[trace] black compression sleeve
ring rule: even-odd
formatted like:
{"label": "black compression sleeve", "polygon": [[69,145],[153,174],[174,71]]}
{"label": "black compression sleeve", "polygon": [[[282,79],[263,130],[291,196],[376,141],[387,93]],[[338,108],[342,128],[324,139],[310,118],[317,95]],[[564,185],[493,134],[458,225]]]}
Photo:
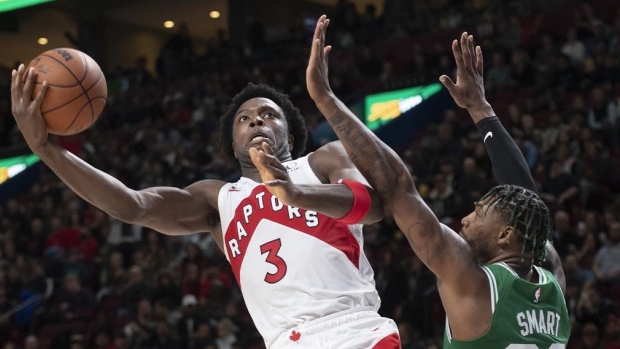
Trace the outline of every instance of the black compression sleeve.
{"label": "black compression sleeve", "polygon": [[517,185],[536,192],[537,190],[524,156],[512,138],[508,133],[496,116],[485,118],[477,123],[476,125],[483,139],[486,149],[491,161],[495,178],[498,184],[508,184]]}

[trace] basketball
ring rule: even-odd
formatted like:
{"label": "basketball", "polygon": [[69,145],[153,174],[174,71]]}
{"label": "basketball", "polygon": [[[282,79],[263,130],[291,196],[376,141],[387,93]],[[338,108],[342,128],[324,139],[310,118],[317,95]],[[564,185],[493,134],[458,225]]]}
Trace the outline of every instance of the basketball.
{"label": "basketball", "polygon": [[80,132],[90,127],[97,120],[104,108],[107,97],[107,89],[105,76],[97,63],[85,53],[74,49],[66,48],[57,48],[42,53],[31,62],[28,68],[33,67],[36,75],[36,83],[33,90],[33,98],[35,98],[41,89],[43,81],[47,81],[48,89],[41,105],[41,112],[49,132],[58,135],[72,135]]}

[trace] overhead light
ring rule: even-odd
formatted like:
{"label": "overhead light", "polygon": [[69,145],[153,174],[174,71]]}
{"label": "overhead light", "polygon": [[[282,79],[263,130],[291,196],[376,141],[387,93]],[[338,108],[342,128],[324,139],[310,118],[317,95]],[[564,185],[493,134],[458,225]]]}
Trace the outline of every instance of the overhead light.
{"label": "overhead light", "polygon": [[210,17],[214,19],[215,19],[219,18],[221,14],[220,13],[219,11],[211,11],[209,14]]}
{"label": "overhead light", "polygon": [[47,38],[43,37],[42,37],[38,39],[37,42],[40,45],[44,45],[48,44],[49,40]]}
{"label": "overhead light", "polygon": [[173,21],[167,20],[169,21],[165,21],[163,25],[164,25],[165,28],[172,28],[176,25],[175,24]]}

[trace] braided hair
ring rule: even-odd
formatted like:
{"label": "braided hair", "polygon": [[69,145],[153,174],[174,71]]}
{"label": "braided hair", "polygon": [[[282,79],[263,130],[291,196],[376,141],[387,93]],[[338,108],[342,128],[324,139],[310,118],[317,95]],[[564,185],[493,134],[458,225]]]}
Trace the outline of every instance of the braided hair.
{"label": "braided hair", "polygon": [[533,254],[536,264],[540,264],[546,260],[547,255],[546,242],[551,235],[552,224],[550,211],[538,195],[534,192],[519,186],[513,185],[500,185],[493,188],[486,194],[482,197],[481,201],[490,198],[488,207],[494,206],[494,208],[509,225],[514,227],[519,234],[518,236],[523,243],[521,258],[523,262],[526,248]]}

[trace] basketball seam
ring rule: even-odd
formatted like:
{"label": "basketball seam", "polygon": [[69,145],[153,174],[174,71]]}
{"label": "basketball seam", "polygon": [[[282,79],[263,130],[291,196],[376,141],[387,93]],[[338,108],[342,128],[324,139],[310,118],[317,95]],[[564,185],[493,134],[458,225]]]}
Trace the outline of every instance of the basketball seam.
{"label": "basketball seam", "polygon": [[88,74],[88,63],[86,58],[84,55],[80,54],[80,59],[81,57],[84,68],[84,73],[83,77],[79,80],[80,84],[87,78]]}
{"label": "basketball seam", "polygon": [[[91,103],[89,99],[79,110],[76,114],[76,115],[73,119],[71,123],[64,129],[60,132],[64,132],[63,133],[71,127],[75,122],[78,118],[81,112],[86,106],[88,104],[90,105]],[[91,108],[92,110],[92,106],[91,104]]]}
{"label": "basketball seam", "polygon": [[[80,82],[80,86],[84,89],[85,89],[83,85],[82,84],[83,82],[86,78],[88,70],[88,62],[86,59],[85,55],[81,54],[80,55],[84,66],[84,70],[85,74],[83,79]],[[95,117],[94,112],[94,108],[92,104],[92,100],[88,94],[88,90],[85,90],[86,96],[88,100],[91,112],[91,123],[94,121]]]}
{"label": "basketball seam", "polygon": [[[103,76],[103,72],[97,79],[95,83],[87,89],[83,86],[81,82],[80,81],[80,86],[84,91],[84,95],[86,96],[88,105],[89,105],[91,113],[91,126],[95,119],[94,108],[92,104],[92,100],[89,95],[88,92],[98,84],[101,80],[104,75]],[[81,112],[84,108],[86,105],[85,103],[80,109],[72,121],[62,132],[64,132],[68,130],[75,122],[78,118]],[[85,68],[86,70],[87,66],[87,64]],[[80,97],[78,95],[78,97],[76,99]],[[97,97],[100,98],[102,97]]]}
{"label": "basketball seam", "polygon": [[[67,105],[68,104],[73,102],[78,99],[83,95],[81,94],[77,95],[77,96],[61,105],[55,106],[54,108],[44,111],[42,111],[42,114],[48,113],[54,111]],[[101,73],[94,84],[86,89],[86,91],[87,93],[88,92],[94,88],[100,81],[104,75],[102,74]],[[80,83],[70,87],[74,87],[78,85],[81,85],[81,83]],[[88,98],[88,94],[86,93],[87,96]]]}
{"label": "basketball seam", "polygon": [[[75,78],[76,82],[76,84],[75,85],[65,86],[61,86],[64,87],[73,87],[77,86],[81,84],[76,75],[60,60],[55,57],[45,53],[40,55],[47,57],[56,61],[61,65]],[[52,86],[56,86],[54,85],[49,85]]]}

